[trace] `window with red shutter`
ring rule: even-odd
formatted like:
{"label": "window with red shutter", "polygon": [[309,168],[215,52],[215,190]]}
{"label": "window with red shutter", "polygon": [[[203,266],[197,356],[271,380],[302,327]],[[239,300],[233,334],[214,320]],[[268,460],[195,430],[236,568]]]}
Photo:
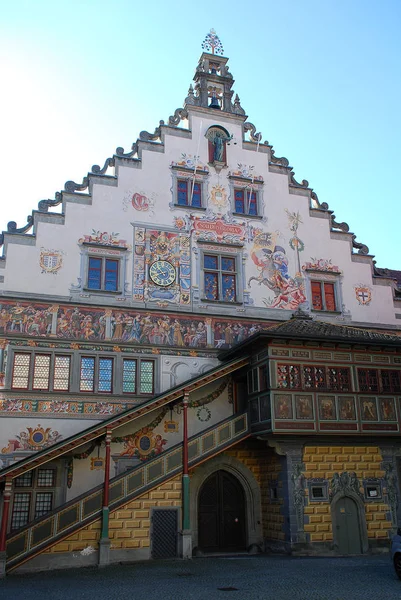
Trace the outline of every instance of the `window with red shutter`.
{"label": "window with red shutter", "polygon": [[321,287],[321,283],[319,282],[312,282],[311,284],[312,298],[312,303],[313,309],[318,310],[323,310],[322,293]]}

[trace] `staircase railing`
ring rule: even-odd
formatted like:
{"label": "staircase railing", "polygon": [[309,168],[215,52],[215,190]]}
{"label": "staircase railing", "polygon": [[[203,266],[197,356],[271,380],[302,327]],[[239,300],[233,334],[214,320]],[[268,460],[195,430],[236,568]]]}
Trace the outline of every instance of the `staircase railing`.
{"label": "staircase railing", "polygon": [[[100,485],[48,513],[9,535],[7,539],[7,571],[12,569],[100,517],[103,501],[103,485]],[[179,473],[182,469],[182,441],[159,456],[140,464],[110,480],[109,505],[111,511]],[[230,417],[190,438],[188,444],[189,467],[191,467],[208,457],[218,453],[249,435],[247,413]]]}

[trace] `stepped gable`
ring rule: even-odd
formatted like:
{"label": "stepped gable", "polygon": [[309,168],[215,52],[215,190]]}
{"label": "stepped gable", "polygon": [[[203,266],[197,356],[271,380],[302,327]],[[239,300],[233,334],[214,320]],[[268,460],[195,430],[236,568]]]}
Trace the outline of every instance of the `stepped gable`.
{"label": "stepped gable", "polygon": [[[0,261],[6,261],[6,247],[8,242],[20,243],[20,234],[32,239],[32,245],[36,244],[36,231],[39,221],[64,223],[66,203],[75,201],[74,196],[91,199],[93,183],[107,183],[112,184],[118,182],[118,170],[120,166],[136,165],[140,167],[142,160],[142,150],[158,147],[164,153],[164,137],[174,130],[182,130],[182,121],[187,120],[192,111],[221,113],[225,116],[242,122],[243,136],[242,143],[255,150],[267,153],[269,157],[268,168],[270,172],[287,174],[288,178],[289,193],[309,196],[311,209],[329,215],[330,231],[349,236],[353,254],[371,256],[368,245],[356,241],[356,237],[346,222],[337,222],[335,213],[329,209],[328,202],[320,202],[316,193],[305,178],[299,181],[295,178],[295,173],[287,157],[276,157],[273,145],[267,140],[262,141],[262,133],[250,122],[238,96],[232,88],[235,81],[228,67],[228,58],[223,56],[223,46],[215,31],[211,28],[202,45],[203,52],[196,67],[195,74],[182,107],[177,108],[167,121],[160,120],[153,133],[145,130],[140,132],[139,136],[127,152],[121,147],[117,147],[114,154],[105,159],[103,167],[95,163],[82,179],[81,183],[70,180],[65,182],[63,190],[55,192],[54,199],[44,199],[39,201],[38,206],[27,218],[27,223],[20,228],[15,221],[8,222],[7,229],[0,232],[0,248],[3,247]],[[389,269],[376,269],[378,276],[387,277],[381,272]],[[62,205],[62,212],[52,212],[58,205]],[[114,174],[109,174],[109,169],[114,169]]]}

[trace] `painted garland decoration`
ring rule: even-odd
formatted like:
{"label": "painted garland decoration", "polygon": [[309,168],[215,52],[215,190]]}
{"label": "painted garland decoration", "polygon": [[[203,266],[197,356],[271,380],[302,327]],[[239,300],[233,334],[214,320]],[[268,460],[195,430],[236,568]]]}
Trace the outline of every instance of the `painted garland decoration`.
{"label": "painted garland decoration", "polygon": [[206,396],[198,400],[189,403],[189,408],[195,408],[203,406],[206,404],[208,404],[218,398],[226,388],[228,384],[228,380],[227,379],[222,382],[218,388]]}
{"label": "painted garland decoration", "polygon": [[211,412],[209,408],[204,405],[197,409],[196,415],[199,421],[204,422],[208,422],[211,418]]}

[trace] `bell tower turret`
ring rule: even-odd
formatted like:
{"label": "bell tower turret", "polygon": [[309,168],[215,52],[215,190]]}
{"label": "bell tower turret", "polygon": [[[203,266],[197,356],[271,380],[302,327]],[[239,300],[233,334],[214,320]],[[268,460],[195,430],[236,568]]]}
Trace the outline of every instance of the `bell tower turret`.
{"label": "bell tower turret", "polygon": [[215,31],[211,29],[210,33],[208,33],[202,45],[203,52],[199,60],[194,77],[195,86],[190,88],[185,103],[187,105],[197,106],[236,114],[245,115],[245,111],[242,108],[237,95],[233,104],[232,99],[234,92],[232,88],[234,81],[227,65],[229,59],[223,56],[223,46]]}

